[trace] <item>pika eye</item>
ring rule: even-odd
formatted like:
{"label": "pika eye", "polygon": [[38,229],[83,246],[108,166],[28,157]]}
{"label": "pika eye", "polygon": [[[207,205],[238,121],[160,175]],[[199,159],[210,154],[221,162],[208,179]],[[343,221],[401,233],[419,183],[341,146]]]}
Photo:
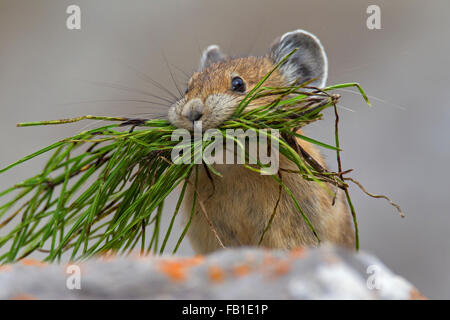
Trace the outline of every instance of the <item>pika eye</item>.
{"label": "pika eye", "polygon": [[231,83],[231,87],[232,91],[241,92],[245,92],[246,88],[245,84],[242,78],[238,77],[233,77]]}

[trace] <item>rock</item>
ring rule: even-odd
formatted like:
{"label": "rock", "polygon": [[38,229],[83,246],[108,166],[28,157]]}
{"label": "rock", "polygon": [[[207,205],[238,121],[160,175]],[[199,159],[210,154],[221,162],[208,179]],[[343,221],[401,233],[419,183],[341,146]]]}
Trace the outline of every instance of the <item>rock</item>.
{"label": "rock", "polygon": [[340,248],[329,246],[323,246],[319,248],[285,251],[250,248],[226,249],[206,256],[180,257],[162,256],[139,257],[138,255],[125,257],[106,256],[75,264],[62,265],[54,264],[45,264],[27,258],[15,264],[0,266],[0,299],[419,299],[424,298],[415,287],[401,277],[394,274],[375,257],[364,252],[356,253]]}

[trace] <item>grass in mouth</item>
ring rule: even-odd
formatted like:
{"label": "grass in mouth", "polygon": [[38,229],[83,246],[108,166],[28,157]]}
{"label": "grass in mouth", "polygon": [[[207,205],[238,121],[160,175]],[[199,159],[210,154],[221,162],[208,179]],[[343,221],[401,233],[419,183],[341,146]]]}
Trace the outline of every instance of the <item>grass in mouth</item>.
{"label": "grass in mouth", "polygon": [[[9,223],[13,224],[8,232],[0,237],[0,248],[9,246],[8,250],[0,256],[0,263],[14,262],[36,251],[46,253],[45,261],[60,261],[63,254],[69,251],[71,260],[83,259],[106,252],[128,253],[139,247],[142,253],[164,253],[189,182],[197,184],[198,164],[175,164],[170,160],[171,152],[179,142],[170,140],[172,133],[177,129],[166,120],[136,119],[116,117],[84,116],[70,119],[24,123],[17,126],[27,126],[66,124],[83,120],[104,120],[108,125],[82,132],[72,137],[61,140],[28,156],[0,170],[0,174],[45,153],[53,152],[42,171],[36,175],[1,192],[0,199],[8,195],[12,199],[0,204],[0,233]],[[303,178],[317,182],[329,191],[325,181],[344,191],[353,219],[356,237],[356,249],[360,248],[355,210],[349,194],[347,181],[355,182],[369,196],[386,199],[401,212],[400,208],[385,196],[370,194],[356,181],[344,175],[352,170],[343,171],[341,163],[338,127],[339,118],[336,107],[340,96],[331,92],[335,89],[356,87],[370,106],[366,94],[356,82],[332,86],[322,89],[308,87],[308,82],[301,85],[276,88],[264,86],[264,82],[283,60],[258,83],[242,100],[233,116],[218,128],[225,139],[237,139],[226,134],[227,129],[244,129],[266,134],[279,142],[279,152],[294,163]],[[336,117],[335,126],[335,145],[327,144],[296,133],[299,128],[321,119],[323,109],[334,108]],[[339,172],[326,171],[296,143],[296,137],[321,147],[335,151]],[[181,190],[177,203],[167,230],[161,230],[160,224],[165,198],[179,185]],[[313,226],[279,174],[271,176],[280,184],[280,195],[282,190],[291,196],[293,202],[319,243],[320,239]],[[194,193],[191,215],[172,252],[176,252],[188,229],[197,201],[207,217],[205,208]],[[274,97],[270,104],[247,111],[245,107],[261,97]],[[192,141],[190,150],[197,150],[195,143],[201,143],[204,150],[211,141]],[[265,168],[259,163],[253,166],[242,164],[250,170],[259,172]],[[260,243],[277,212],[276,207],[260,239]],[[202,163],[213,174],[219,174],[212,166]],[[207,219],[218,241],[222,244],[211,222]],[[280,136],[272,135],[270,129],[279,129]],[[147,231],[152,224],[152,233],[147,235]]]}

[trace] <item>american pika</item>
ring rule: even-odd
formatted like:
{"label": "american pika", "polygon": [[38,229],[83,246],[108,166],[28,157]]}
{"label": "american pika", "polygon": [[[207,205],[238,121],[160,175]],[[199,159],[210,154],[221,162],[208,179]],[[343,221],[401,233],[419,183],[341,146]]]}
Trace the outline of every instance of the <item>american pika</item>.
{"label": "american pika", "polygon": [[[290,196],[284,190],[279,198],[279,185],[272,177],[259,174],[237,164],[217,164],[213,166],[223,177],[208,173],[204,167],[199,166],[198,177],[198,189],[194,189],[193,184],[188,185],[184,202],[184,214],[186,222],[190,216],[194,191],[199,198],[188,233],[193,249],[199,253],[208,253],[221,247],[217,235],[226,247],[257,245],[278,201],[277,212],[270,227],[265,234],[261,245],[270,248],[290,249],[296,247],[317,245],[317,240],[297,210]],[[203,130],[217,127],[231,116],[242,99],[278,62],[295,48],[299,49],[270,76],[264,85],[273,87],[289,85],[298,80],[301,83],[308,80],[316,79],[311,85],[324,88],[326,82],[328,69],[326,54],[320,42],[314,35],[302,30],[296,30],[283,35],[272,44],[267,55],[262,57],[231,58],[223,54],[218,46],[213,45],[204,50],[201,58],[199,70],[189,79],[185,95],[169,109],[168,117],[172,124],[180,128],[193,130],[196,121],[202,121]],[[314,182],[304,180],[301,176],[295,173],[282,172],[282,177],[285,184],[291,191],[316,230],[322,241],[353,248],[355,239],[352,224],[343,193],[339,189],[334,205],[332,196]],[[317,148],[302,140],[297,140],[303,149],[325,168],[326,166]],[[280,154],[279,168],[295,170],[294,164]],[[208,220],[202,211],[207,211]],[[260,105],[267,101],[256,101]]]}

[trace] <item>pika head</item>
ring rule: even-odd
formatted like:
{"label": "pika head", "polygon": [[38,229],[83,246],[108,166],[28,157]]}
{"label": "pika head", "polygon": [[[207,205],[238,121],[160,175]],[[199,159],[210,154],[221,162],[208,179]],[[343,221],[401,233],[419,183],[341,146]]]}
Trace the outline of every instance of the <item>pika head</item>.
{"label": "pika head", "polygon": [[[314,79],[311,86],[324,87],[326,82],[328,66],[325,52],[318,38],[304,30],[296,30],[285,34],[276,40],[271,46],[267,55],[262,57],[253,57],[231,58],[222,53],[218,45],[210,45],[202,54],[199,69],[190,77],[184,96],[170,107],[168,117],[172,124],[179,128],[183,128],[192,131],[197,121],[201,121],[203,130],[215,128],[231,117],[241,101],[250,90],[287,55],[296,48],[299,49],[285,61],[266,81],[264,85],[276,87],[290,85]],[[258,99],[256,103],[251,104],[246,108],[254,108],[266,103],[265,99]]]}

